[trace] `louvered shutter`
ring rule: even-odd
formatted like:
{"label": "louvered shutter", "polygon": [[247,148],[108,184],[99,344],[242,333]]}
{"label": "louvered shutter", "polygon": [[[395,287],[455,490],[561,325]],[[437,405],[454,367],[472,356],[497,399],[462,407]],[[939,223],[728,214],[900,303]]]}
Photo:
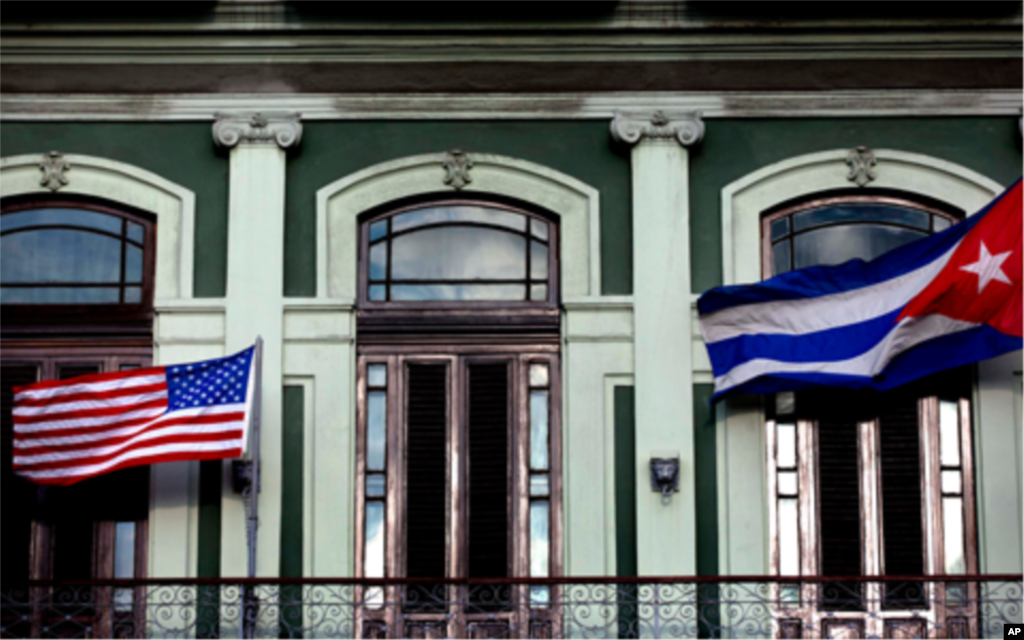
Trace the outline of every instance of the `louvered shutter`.
{"label": "louvered shutter", "polygon": [[447,368],[443,365],[410,364],[408,368],[408,381],[406,473],[406,573],[408,577],[445,577],[446,541],[446,490]]}
{"label": "louvered shutter", "polygon": [[469,407],[468,434],[469,456],[468,577],[505,577],[509,575],[509,525],[508,510],[511,491],[509,480],[508,447],[508,398],[509,394],[508,367],[505,363],[473,365],[469,366]]}

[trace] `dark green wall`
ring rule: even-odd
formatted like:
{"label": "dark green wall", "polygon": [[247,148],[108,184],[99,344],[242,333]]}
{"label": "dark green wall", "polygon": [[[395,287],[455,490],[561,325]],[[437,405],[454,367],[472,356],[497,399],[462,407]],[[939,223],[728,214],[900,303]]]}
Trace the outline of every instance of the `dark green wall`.
{"label": "dark green wall", "polygon": [[618,576],[637,576],[636,483],[635,414],[634,387],[616,386],[614,391],[615,459],[616,541],[616,567]]}
{"label": "dark green wall", "polygon": [[[285,256],[285,296],[313,296],[316,290],[315,271],[316,191],[337,179],[375,164],[408,156],[457,149],[498,154],[527,160],[556,169],[599,189],[601,201],[602,287],[603,294],[629,294],[632,290],[629,156],[612,152],[608,121],[523,122],[517,121],[468,122],[311,122],[304,124],[302,146],[288,164],[288,178]],[[438,190],[448,197],[452,189]]]}
{"label": "dark green wall", "polygon": [[692,274],[693,290],[700,293],[721,283],[721,190],[730,183],[758,169],[793,156],[840,148],[851,148],[860,145],[926,154],[963,165],[1007,186],[1021,175],[1022,157],[1018,118],[830,119],[774,120],[708,120],[703,143],[690,156]]}
{"label": "dark green wall", "polygon": [[[194,293],[198,297],[224,296],[226,276],[228,163],[226,155],[216,152],[212,138],[210,122],[198,123],[0,123],[0,152],[5,156],[46,152],[50,150],[103,157],[142,167],[194,192],[196,197]],[[66,175],[73,185],[75,174],[73,165]]]}
{"label": "dark green wall", "polygon": [[716,432],[715,407],[709,403],[714,390],[712,384],[696,384],[693,388],[695,489],[696,515],[697,575],[718,575],[718,536]]}
{"label": "dark green wall", "polygon": [[300,386],[285,386],[283,395],[282,478],[281,539],[280,577],[302,577],[303,567],[303,485],[304,431],[304,389]]}

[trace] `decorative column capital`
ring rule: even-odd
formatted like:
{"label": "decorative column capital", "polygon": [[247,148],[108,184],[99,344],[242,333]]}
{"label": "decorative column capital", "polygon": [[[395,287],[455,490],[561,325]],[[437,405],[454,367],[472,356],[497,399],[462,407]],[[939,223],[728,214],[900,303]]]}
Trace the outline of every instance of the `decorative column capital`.
{"label": "decorative column capital", "polygon": [[705,130],[701,112],[681,112],[669,113],[659,110],[654,112],[616,112],[611,124],[611,134],[614,140],[631,146],[639,142],[642,138],[657,139],[674,139],[685,148],[699,144],[703,138]]}
{"label": "decorative column capital", "polygon": [[240,143],[257,144],[276,144],[283,150],[297,147],[301,140],[302,133],[301,114],[292,112],[221,113],[217,111],[212,130],[215,145],[231,149]]}

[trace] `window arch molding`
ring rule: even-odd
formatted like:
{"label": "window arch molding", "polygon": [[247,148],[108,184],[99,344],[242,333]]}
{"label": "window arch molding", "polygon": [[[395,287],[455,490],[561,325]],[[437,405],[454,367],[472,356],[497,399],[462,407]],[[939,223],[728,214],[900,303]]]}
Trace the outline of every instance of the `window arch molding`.
{"label": "window arch molding", "polygon": [[0,158],[0,198],[31,195],[59,197],[69,195],[87,196],[155,214],[157,223],[154,301],[173,299],[192,298],[194,237],[195,197],[193,192],[158,175],[130,164],[99,157],[67,153],[62,157],[68,164],[66,176],[68,182],[55,192],[41,184],[41,164],[49,154],[39,153]]}
{"label": "window arch molding", "polygon": [[[793,157],[755,171],[727,185],[721,193],[723,284],[751,283],[761,280],[760,249],[760,220],[762,212],[777,204],[821,192],[856,187],[849,179],[850,169],[846,162],[850,149],[837,149]],[[892,189],[948,203],[971,214],[978,210],[1003,191],[1004,187],[979,173],[957,164],[927,155],[887,149],[872,150],[878,163],[874,166],[875,178],[862,188],[866,195],[880,189]]]}
{"label": "window arch molding", "polygon": [[445,184],[445,163],[451,156],[445,153],[433,153],[408,157],[375,165],[340,179],[317,191],[317,298],[355,300],[358,290],[358,268],[359,216],[365,212],[403,199],[433,195],[440,197],[461,196],[480,198],[491,196],[515,199],[553,213],[559,217],[560,233],[561,289],[563,298],[600,296],[600,247],[599,192],[594,188],[570,176],[532,162],[493,154],[467,153],[473,165],[468,171],[470,182],[459,191]]}

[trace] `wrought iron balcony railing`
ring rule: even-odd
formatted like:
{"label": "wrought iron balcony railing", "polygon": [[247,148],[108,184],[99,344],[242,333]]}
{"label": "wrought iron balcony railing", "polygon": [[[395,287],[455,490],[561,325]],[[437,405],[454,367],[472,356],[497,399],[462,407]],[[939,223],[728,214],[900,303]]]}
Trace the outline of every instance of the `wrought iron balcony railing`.
{"label": "wrought iron balcony railing", "polygon": [[957,576],[769,578],[764,576],[428,580],[400,579],[218,579],[63,582],[45,581],[0,585],[0,637],[78,638],[99,637],[209,638],[220,637],[320,638],[324,637],[633,638],[1001,637],[1004,623],[1022,621],[1022,575],[973,575]]}

